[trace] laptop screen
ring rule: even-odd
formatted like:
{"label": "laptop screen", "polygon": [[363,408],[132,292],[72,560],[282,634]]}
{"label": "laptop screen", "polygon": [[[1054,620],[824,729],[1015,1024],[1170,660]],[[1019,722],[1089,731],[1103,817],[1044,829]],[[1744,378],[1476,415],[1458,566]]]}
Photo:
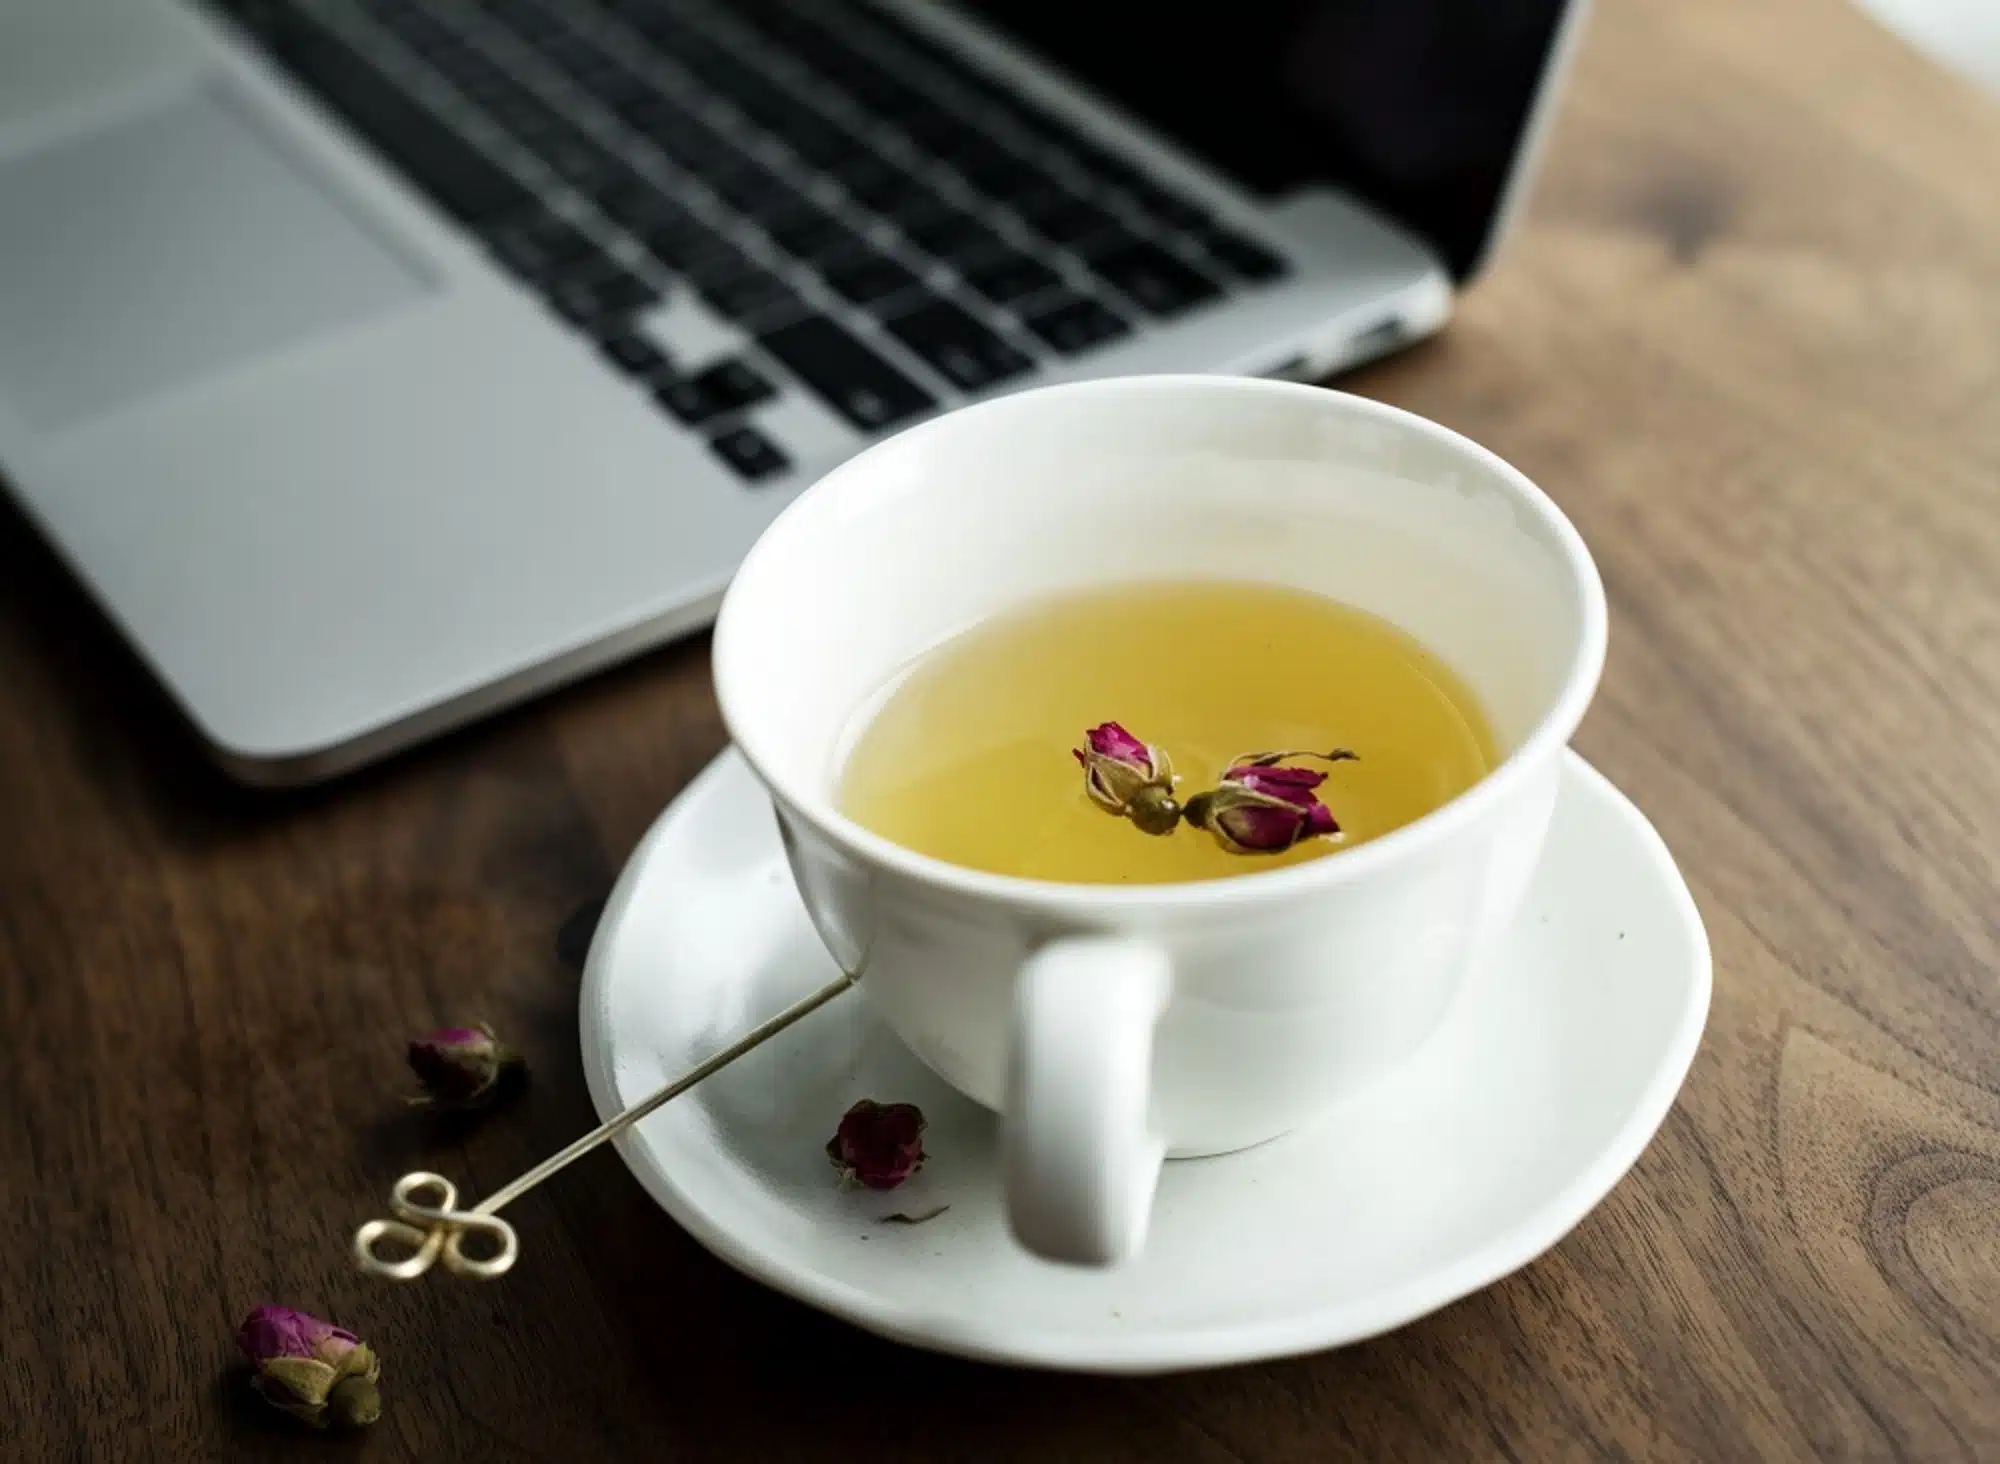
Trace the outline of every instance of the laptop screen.
{"label": "laptop screen", "polygon": [[1470,275],[1485,253],[1545,68],[1551,60],[1567,0],[1254,0],[1227,6],[1093,6],[1073,0],[968,0],[968,9],[1043,55],[1255,192],[1276,195],[1309,184],[1331,184],[1363,198],[1429,241],[1458,280]]}

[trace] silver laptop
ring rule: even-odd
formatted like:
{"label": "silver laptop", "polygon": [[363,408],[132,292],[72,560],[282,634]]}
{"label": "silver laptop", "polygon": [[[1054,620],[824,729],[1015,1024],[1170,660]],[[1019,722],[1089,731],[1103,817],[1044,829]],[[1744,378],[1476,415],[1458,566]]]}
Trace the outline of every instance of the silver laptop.
{"label": "silver laptop", "polygon": [[944,4],[803,0],[8,0],[0,6],[0,458],[11,490],[229,770],[252,782],[306,781],[344,769],[707,623],[741,554],[795,492],[878,436],[982,396],[1086,375],[1197,370],[1318,377],[1435,332],[1500,233],[1578,21],[1566,0],[1300,0],[1228,7],[1095,7],[1016,0]]}

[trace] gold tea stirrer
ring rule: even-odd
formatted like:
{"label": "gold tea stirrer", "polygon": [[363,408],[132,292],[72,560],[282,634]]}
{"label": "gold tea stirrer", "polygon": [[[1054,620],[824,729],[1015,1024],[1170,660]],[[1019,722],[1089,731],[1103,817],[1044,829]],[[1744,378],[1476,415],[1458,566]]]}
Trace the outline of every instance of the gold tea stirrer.
{"label": "gold tea stirrer", "polygon": [[[391,1190],[391,1218],[369,1220],[354,1233],[353,1254],[360,1269],[373,1275],[396,1281],[416,1280],[441,1260],[446,1270],[458,1276],[492,1281],[510,1270],[519,1256],[519,1238],[513,1227],[496,1216],[499,1210],[585,1154],[629,1128],[677,1096],[850,989],[859,973],[847,973],[797,1002],[518,1177],[469,1210],[459,1210],[457,1188],[445,1177],[425,1170],[404,1174]],[[485,1257],[468,1256],[463,1249],[466,1236],[477,1234],[494,1243],[493,1253]],[[391,1259],[378,1252],[384,1241],[409,1251],[400,1259]]]}

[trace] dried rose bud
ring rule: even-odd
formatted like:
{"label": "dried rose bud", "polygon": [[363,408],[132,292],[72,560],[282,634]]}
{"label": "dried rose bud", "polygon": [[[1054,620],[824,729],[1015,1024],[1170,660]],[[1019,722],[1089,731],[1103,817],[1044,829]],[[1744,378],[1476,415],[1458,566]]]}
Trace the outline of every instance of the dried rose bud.
{"label": "dried rose bud", "polygon": [[1192,825],[1209,829],[1228,850],[1237,853],[1273,853],[1285,851],[1306,838],[1340,833],[1340,826],[1331,811],[1314,793],[1327,776],[1322,771],[1276,766],[1279,758],[1310,755],[1328,761],[1356,760],[1354,754],[1339,748],[1330,754],[1284,752],[1260,754],[1233,762],[1216,789],[1195,796],[1187,803],[1186,816]]}
{"label": "dried rose bud", "polygon": [[858,1183],[874,1190],[892,1190],[917,1171],[927,1158],[921,1140],[927,1124],[919,1107],[908,1103],[882,1104],[864,1098],[853,1105],[842,1118],[836,1132],[825,1147],[844,1184]]}
{"label": "dried rose bud", "polygon": [[408,1043],[408,1061],[425,1092],[413,1101],[451,1112],[485,1108],[514,1089],[526,1075],[526,1061],[498,1040],[488,1026],[441,1029]]}
{"label": "dried rose bud", "polygon": [[380,1416],[379,1359],[354,1333],[321,1321],[301,1311],[269,1304],[255,1308],[237,1330],[237,1344],[256,1370],[251,1384],[267,1402],[318,1429],[334,1425],[356,1427],[373,1423]]}
{"label": "dried rose bud", "polygon": [[1174,831],[1182,811],[1172,792],[1176,779],[1165,750],[1139,741],[1116,722],[1106,722],[1086,732],[1088,748],[1071,750],[1086,773],[1086,791],[1092,800],[1109,812],[1129,818],[1142,831],[1159,836]]}

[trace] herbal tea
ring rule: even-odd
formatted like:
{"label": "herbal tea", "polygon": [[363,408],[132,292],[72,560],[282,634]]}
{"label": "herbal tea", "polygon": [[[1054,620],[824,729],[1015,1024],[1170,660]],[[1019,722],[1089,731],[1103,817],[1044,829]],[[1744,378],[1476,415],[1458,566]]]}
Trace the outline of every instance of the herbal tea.
{"label": "herbal tea", "polygon": [[1493,738],[1477,701],[1453,671],[1409,636],[1379,618],[1322,596],[1263,584],[1204,581],[1137,585],[1044,601],[978,625],[923,656],[882,697],[851,747],[840,778],[839,805],[855,821],[909,849],[978,870],[1053,881],[1155,883],[1217,878],[1298,863],[1353,847],[1419,818],[1471,786],[1498,762]]}

